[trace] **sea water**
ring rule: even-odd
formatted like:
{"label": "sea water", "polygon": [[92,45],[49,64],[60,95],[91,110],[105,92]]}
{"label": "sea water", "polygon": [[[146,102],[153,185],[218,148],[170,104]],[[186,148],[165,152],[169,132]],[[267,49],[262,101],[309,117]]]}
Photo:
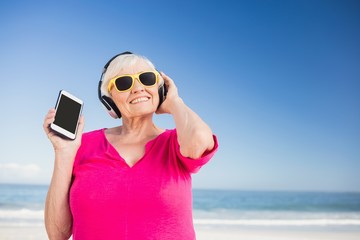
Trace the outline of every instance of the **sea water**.
{"label": "sea water", "polygon": [[48,188],[48,186],[36,185],[26,185],[4,184],[0,184],[0,227],[33,226],[38,226],[43,225],[45,200]]}
{"label": "sea water", "polygon": [[194,190],[193,195],[194,203],[194,222],[198,225],[228,225],[240,227],[267,227],[290,228],[303,227],[316,229],[317,228],[327,228],[335,230],[360,230],[360,193],[330,192],[305,192],[283,191],[253,191],[207,190]]}
{"label": "sea water", "polygon": [[[242,227],[280,227],[284,228],[295,227],[315,227],[335,229],[343,229],[360,230],[360,193],[330,192],[294,192],[250,191],[228,190],[209,190],[193,189],[193,198],[194,224],[198,226],[228,226],[241,228]],[[34,226],[43,226],[44,205],[48,186],[34,185],[24,185],[0,184],[0,227],[25,226],[29,227]]]}

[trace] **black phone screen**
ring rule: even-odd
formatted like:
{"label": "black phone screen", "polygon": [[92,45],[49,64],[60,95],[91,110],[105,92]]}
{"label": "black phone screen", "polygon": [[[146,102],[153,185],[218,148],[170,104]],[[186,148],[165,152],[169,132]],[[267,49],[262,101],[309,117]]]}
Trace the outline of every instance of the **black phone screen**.
{"label": "black phone screen", "polygon": [[56,112],[54,124],[55,124],[74,134],[75,134],[76,129],[80,112],[81,110],[81,104],[64,95],[61,95]]}

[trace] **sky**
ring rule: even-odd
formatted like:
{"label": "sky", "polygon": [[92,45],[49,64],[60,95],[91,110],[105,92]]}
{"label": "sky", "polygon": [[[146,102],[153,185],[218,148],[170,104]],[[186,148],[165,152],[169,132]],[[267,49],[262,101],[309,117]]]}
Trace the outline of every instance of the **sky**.
{"label": "sky", "polygon": [[[212,129],[219,141],[219,149],[213,160],[193,176],[193,188],[237,189],[244,190],[343,191],[360,191],[360,2],[347,0],[241,1],[79,1],[0,1],[0,63],[2,90],[0,97],[1,118],[0,183],[49,184],[54,162],[53,148],[42,129],[43,119],[48,110],[54,106],[60,89],[64,89],[84,100],[85,131],[120,125],[122,121],[111,119],[97,99],[97,87],[103,66],[112,56],[124,51],[131,51],[146,56],[161,70],[174,80],[183,99]],[[171,115],[155,115],[154,122],[162,128],[175,128]]]}

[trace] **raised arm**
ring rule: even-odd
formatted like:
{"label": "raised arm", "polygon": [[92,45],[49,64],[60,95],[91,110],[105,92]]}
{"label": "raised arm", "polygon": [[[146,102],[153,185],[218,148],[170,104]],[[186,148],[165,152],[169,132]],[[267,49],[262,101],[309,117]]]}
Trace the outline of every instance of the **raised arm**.
{"label": "raised arm", "polygon": [[185,104],[183,100],[179,97],[176,85],[175,85],[173,80],[163,73],[162,72],[162,76],[168,89],[168,91],[166,99],[163,103],[158,111],[160,113],[168,113],[172,115],[174,119],[177,131],[179,146],[180,144],[180,151],[183,156],[188,157],[195,159],[200,158],[206,150],[211,150],[214,146],[214,142],[212,132],[209,126],[192,110]]}
{"label": "raised arm", "polygon": [[63,139],[53,133],[49,128],[49,124],[54,121],[55,114],[55,110],[51,109],[46,116],[43,126],[44,130],[54,147],[55,156],[54,169],[45,204],[45,225],[48,236],[50,240],[58,240],[69,239],[72,233],[72,217],[69,204],[69,191],[71,183],[73,165],[76,153],[81,143],[81,139],[84,123],[83,116],[80,120],[77,137],[74,141]]}

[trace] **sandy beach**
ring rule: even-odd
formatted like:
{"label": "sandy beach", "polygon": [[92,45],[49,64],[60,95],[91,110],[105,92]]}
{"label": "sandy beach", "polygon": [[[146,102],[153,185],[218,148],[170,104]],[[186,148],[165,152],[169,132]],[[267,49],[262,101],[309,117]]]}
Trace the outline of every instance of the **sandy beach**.
{"label": "sandy beach", "polygon": [[48,240],[47,235],[44,226],[15,226],[17,227],[11,226],[1,226],[0,229],[0,239],[3,240]]}
{"label": "sandy beach", "polygon": [[326,231],[322,230],[300,229],[255,228],[251,228],[245,229],[246,228],[226,227],[218,227],[214,226],[208,227],[204,226],[198,227],[200,226],[196,227],[197,237],[198,240],[224,240],[222,239],[231,240],[360,240],[360,230],[348,231],[350,230],[342,231]]}
{"label": "sandy beach", "polygon": [[[331,231],[304,229],[284,229],[262,228],[250,228],[248,229],[232,227],[200,226],[196,226],[197,239],[200,240],[274,240],[356,240],[360,239],[360,230],[331,230]],[[48,239],[45,230],[43,226],[21,227],[2,227],[0,229],[0,239],[5,240],[44,240]],[[175,236],[173,240],[177,240]]]}

